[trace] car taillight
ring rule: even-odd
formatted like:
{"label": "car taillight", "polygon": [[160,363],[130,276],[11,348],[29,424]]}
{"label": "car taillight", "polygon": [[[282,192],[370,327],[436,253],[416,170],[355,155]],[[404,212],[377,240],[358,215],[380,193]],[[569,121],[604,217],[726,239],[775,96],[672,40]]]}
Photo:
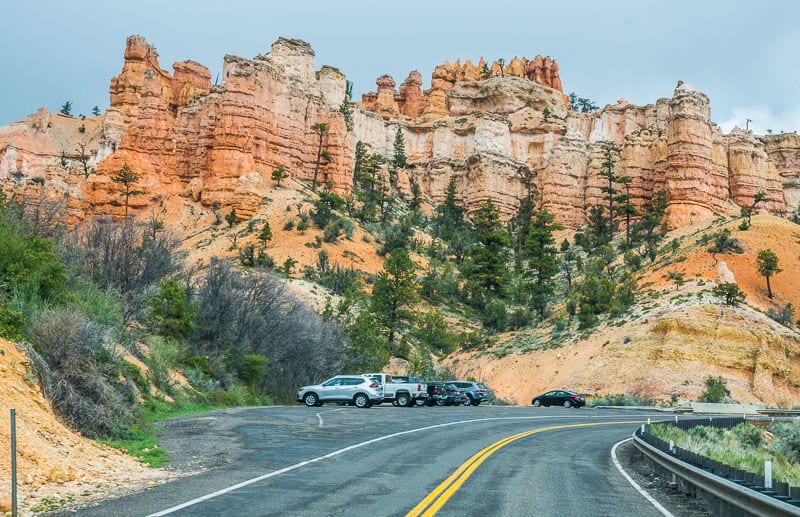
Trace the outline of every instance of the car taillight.
{"label": "car taillight", "polygon": [[476,388],[475,393],[483,393],[483,390],[479,389],[477,389]]}
{"label": "car taillight", "polygon": [[417,391],[421,391],[421,384],[418,384],[418,386]]}
{"label": "car taillight", "polygon": [[368,387],[375,389],[373,388],[377,388],[381,386],[380,385],[374,382]]}
{"label": "car taillight", "polygon": [[569,398],[576,400],[580,398],[581,397],[577,396],[574,395]]}

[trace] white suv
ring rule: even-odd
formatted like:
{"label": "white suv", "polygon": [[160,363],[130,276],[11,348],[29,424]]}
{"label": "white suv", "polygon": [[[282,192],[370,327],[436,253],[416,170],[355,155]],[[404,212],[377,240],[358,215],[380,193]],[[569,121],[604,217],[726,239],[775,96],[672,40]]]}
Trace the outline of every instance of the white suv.
{"label": "white suv", "polygon": [[324,402],[339,402],[350,403],[360,408],[367,408],[382,401],[383,397],[383,389],[376,381],[365,375],[338,375],[320,384],[301,387],[297,393],[296,400],[303,403],[309,407],[321,406]]}

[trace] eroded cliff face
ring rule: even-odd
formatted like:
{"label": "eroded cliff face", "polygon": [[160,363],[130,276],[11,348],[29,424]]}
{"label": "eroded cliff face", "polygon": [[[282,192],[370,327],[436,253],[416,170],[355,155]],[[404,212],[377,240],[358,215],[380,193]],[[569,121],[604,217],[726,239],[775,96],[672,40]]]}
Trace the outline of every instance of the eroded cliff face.
{"label": "eroded cliff face", "polygon": [[226,55],[220,84],[211,86],[209,69],[190,60],[173,64],[173,74],[161,69],[155,49],[138,35],[128,39],[122,69],[109,86],[111,105],[104,115],[84,120],[41,112],[0,129],[0,181],[7,192],[64,200],[73,221],[97,214],[123,215],[124,199],[110,177],[126,163],[140,176],[137,188],[145,193],[129,198],[132,210],[143,209],[165,196],[183,196],[208,207],[235,208],[240,219],[251,216],[268,193],[270,171],[282,164],[292,177],[309,180],[313,177],[319,140],[314,124],[327,124],[321,144],[331,157],[321,161],[318,181],[341,193],[351,189],[354,148],[359,139],[389,158],[397,128],[403,133],[410,165],[400,173],[399,195],[407,195],[410,182],[415,181],[429,200],[441,203],[448,180],[455,177],[459,196],[470,214],[491,198],[505,218],[513,215],[529,184],[536,191],[538,206],[548,208],[568,229],[582,226],[591,207],[603,202],[600,142],[610,139],[620,148],[615,173],[630,178],[630,195],[639,209],[658,191],[665,190],[669,197],[667,224],[672,229],[715,214],[736,214],[762,191],[769,197],[758,209],[784,215],[800,204],[800,140],[795,134],[760,137],[738,129],[724,135],[712,121],[708,97],[686,84],[679,83],[672,96],[641,107],[621,100],[592,114],[569,110],[555,61],[549,58],[514,59],[506,65],[455,61],[435,67],[429,90],[422,90],[422,75],[412,71],[397,89],[393,77],[380,76],[377,91],[365,94],[361,103],[352,103],[354,128],[348,132],[338,106],[345,100],[345,75],[328,65],[315,71],[313,49],[303,41],[280,38],[267,54],[248,59]]}

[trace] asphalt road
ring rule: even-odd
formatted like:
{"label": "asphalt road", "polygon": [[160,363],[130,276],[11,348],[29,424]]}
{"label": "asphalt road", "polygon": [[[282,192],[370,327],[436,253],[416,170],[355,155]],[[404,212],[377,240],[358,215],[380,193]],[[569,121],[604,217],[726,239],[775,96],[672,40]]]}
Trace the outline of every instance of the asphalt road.
{"label": "asphalt road", "polygon": [[170,468],[197,473],[90,508],[81,508],[77,513],[88,516],[138,516],[153,515],[194,516],[336,515],[359,516],[423,515],[528,516],[574,516],[661,515],[623,477],[612,463],[610,452],[614,444],[628,437],[648,415],[636,412],[583,409],[478,406],[470,407],[397,408],[384,405],[367,409],[326,405],[320,408],[292,407],[242,408],[176,418],[163,424],[162,438],[164,447],[173,452]]}

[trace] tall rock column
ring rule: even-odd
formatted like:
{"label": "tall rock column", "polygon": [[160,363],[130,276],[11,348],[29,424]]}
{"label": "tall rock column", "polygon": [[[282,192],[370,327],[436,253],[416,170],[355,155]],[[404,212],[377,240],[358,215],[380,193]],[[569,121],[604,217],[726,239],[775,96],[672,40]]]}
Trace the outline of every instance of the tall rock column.
{"label": "tall rock column", "polygon": [[766,202],[758,207],[773,213],[783,213],[785,206],[781,178],[765,150],[765,144],[750,132],[735,127],[727,137],[728,143],[728,166],[730,177],[730,196],[736,204],[743,207],[752,206],[756,193],[765,192],[767,196]]}
{"label": "tall rock column", "polygon": [[708,96],[679,81],[669,105],[669,118],[667,126],[667,151],[665,177],[665,184],[669,200],[665,223],[670,230],[691,223],[693,219],[712,216],[713,194],[712,174],[713,168],[712,129]]}
{"label": "tall rock column", "polygon": [[777,172],[782,178],[782,186],[787,212],[792,213],[800,208],[800,136],[792,133],[789,134],[770,135],[765,137],[767,154],[775,165]]}

